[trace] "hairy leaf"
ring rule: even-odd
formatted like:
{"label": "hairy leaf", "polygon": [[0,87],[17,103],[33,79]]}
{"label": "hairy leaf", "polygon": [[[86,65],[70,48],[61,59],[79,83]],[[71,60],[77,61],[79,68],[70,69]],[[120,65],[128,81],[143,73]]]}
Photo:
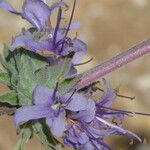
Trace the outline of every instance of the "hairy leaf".
{"label": "hairy leaf", "polygon": [[64,58],[61,60],[60,61],[58,64],[53,66],[49,66],[40,70],[36,75],[37,75],[37,79],[39,82],[41,84],[49,86],[50,88],[55,87],[57,82],[60,83],[62,83],[64,81],[68,74],[71,66],[71,59],[66,57],[67,58]]}
{"label": "hairy leaf", "polygon": [[24,126],[21,130],[20,133],[21,136],[14,150],[24,150],[24,147],[25,145],[31,137],[32,135],[32,129],[31,128],[27,126],[28,127],[25,126],[26,124]]}
{"label": "hairy leaf", "polygon": [[18,92],[19,102],[20,105],[24,105],[31,104],[32,102],[32,95],[33,89],[34,89],[36,85],[36,81],[35,76],[33,70],[33,65],[28,54],[23,54],[21,57],[21,62],[19,63],[22,63],[22,66],[19,71],[18,82],[17,88]]}
{"label": "hairy leaf", "polygon": [[8,73],[6,72],[0,72],[0,84],[10,85],[10,78]]}
{"label": "hairy leaf", "polygon": [[4,102],[8,103],[12,105],[18,105],[18,101],[16,92],[13,90],[9,90],[11,91],[8,91],[0,95],[0,102]]}
{"label": "hairy leaf", "polygon": [[61,144],[57,141],[51,133],[49,129],[43,120],[38,121],[34,122],[33,127],[33,129],[36,135],[41,142],[45,148],[45,149],[50,150],[57,150],[57,147],[60,147]]}

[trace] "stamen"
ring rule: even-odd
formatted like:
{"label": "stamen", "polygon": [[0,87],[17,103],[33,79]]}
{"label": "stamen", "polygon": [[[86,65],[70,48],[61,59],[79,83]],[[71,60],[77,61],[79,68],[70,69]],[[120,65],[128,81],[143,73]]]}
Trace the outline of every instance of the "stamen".
{"label": "stamen", "polygon": [[141,142],[142,142],[141,138],[137,136],[137,135],[130,131],[124,129],[119,126],[116,125],[106,121],[106,120],[103,119],[97,116],[96,115],[96,119],[106,125],[119,131],[120,132],[122,132],[124,134],[129,134],[133,136],[139,140]]}
{"label": "stamen", "polygon": [[[123,95],[119,94],[118,95],[116,91],[116,95],[119,97],[121,97],[127,99],[134,100],[135,98],[135,96],[133,97]],[[98,90],[104,92],[104,90],[100,88],[97,87]]]}
{"label": "stamen", "polygon": [[93,57],[88,60],[82,63],[76,64],[75,64],[72,66],[77,66],[84,65],[92,61],[93,59]]}
{"label": "stamen", "polygon": [[[65,39],[66,39],[67,36],[69,31],[70,27],[73,17],[75,9],[76,4],[76,0],[74,0],[73,8],[72,11],[69,23],[67,28],[66,31],[64,38]],[[65,44],[65,40],[64,40],[62,44],[62,46],[60,52],[60,54],[63,50],[64,44]]]}
{"label": "stamen", "polygon": [[55,46],[57,35],[58,30],[60,25],[62,13],[62,10],[60,6],[59,9],[57,18],[57,22],[56,27],[54,32],[53,45],[53,49],[55,49]]}
{"label": "stamen", "polygon": [[[100,141],[100,139],[95,138],[93,134],[92,135],[90,131],[89,133],[89,129],[88,131],[85,125],[84,126],[85,133],[86,132],[92,137],[90,138],[91,140],[90,140],[93,144],[92,140],[94,140],[96,141],[105,147],[109,150],[112,150],[109,146],[104,143]],[[96,148],[97,148],[96,145],[92,145]]]}
{"label": "stamen", "polygon": [[150,116],[150,114],[146,113],[137,112],[133,112],[125,110],[116,109],[104,106],[99,105],[102,107],[106,109],[120,112],[131,114],[141,115],[146,116]]}
{"label": "stamen", "polygon": [[56,99],[56,93],[58,89],[58,83],[57,81],[56,86],[53,93],[52,98],[54,102]]}
{"label": "stamen", "polygon": [[75,89],[73,92],[67,100],[66,103],[68,104],[75,93],[76,91]]}

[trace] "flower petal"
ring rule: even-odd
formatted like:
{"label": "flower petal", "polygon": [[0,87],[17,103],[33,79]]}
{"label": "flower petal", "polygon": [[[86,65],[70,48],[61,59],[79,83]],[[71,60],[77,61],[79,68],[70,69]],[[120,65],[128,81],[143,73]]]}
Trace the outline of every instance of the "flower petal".
{"label": "flower petal", "polygon": [[74,130],[75,129],[71,128],[69,129],[65,132],[65,136],[64,139],[68,140],[66,142],[69,144],[70,141],[72,145],[73,144],[77,144],[78,142],[77,138],[75,136]]}
{"label": "flower petal", "polygon": [[33,25],[40,29],[46,29],[46,28],[51,26],[50,20],[51,12],[56,8],[60,6],[65,6],[67,5],[63,2],[57,2],[55,3],[50,7],[45,3],[41,0],[27,0],[24,2],[23,9],[23,18],[25,18],[27,20]]}
{"label": "flower petal", "polygon": [[94,119],[95,115],[96,107],[95,106],[95,102],[92,100],[88,100],[88,104],[86,108],[86,110],[79,111],[77,114],[73,115],[73,119],[75,119],[85,122],[90,122]]}
{"label": "flower petal", "polygon": [[130,131],[122,128],[114,124],[110,123],[99,117],[96,117],[96,119],[106,125],[111,127],[112,128],[116,129],[119,133],[124,134],[129,134],[133,136],[139,140],[141,142],[142,142],[141,138],[137,136],[137,135]]}
{"label": "flower petal", "polygon": [[79,142],[79,145],[84,144],[89,141],[89,137],[87,136],[85,132],[80,131],[76,125],[73,125],[72,127],[68,129],[65,133],[65,137],[64,138],[68,140],[66,141],[73,143],[71,144],[75,143],[73,144],[78,144]]}
{"label": "flower petal", "polygon": [[[69,27],[70,31],[72,29],[78,29],[80,26],[80,22],[78,21],[79,22],[74,22],[70,24],[70,29]],[[67,27],[66,28],[67,30]]]}
{"label": "flower petal", "polygon": [[107,106],[107,107],[111,105],[116,98],[116,94],[114,90],[113,90],[108,82],[103,78],[103,82],[105,86],[105,89],[102,97],[101,98],[101,102],[98,103],[98,105]]}
{"label": "flower petal", "polygon": [[21,15],[19,16],[23,15],[21,13],[16,11],[17,10],[13,8],[9,3],[4,0],[0,0],[0,8],[4,9],[4,10],[8,11],[17,15]]}
{"label": "flower petal", "polygon": [[82,150],[94,150],[95,149],[93,145],[92,145],[90,141],[88,142],[83,146]]}
{"label": "flower petal", "polygon": [[65,111],[61,111],[61,112],[58,113],[60,114],[56,114],[58,115],[52,118],[48,118],[47,117],[46,122],[50,128],[53,134],[58,137],[61,137],[63,133],[66,129],[66,124],[67,126],[65,119]]}
{"label": "flower petal", "polygon": [[82,132],[77,135],[78,141],[80,144],[84,144],[88,142],[89,138],[86,134],[87,133]]}
{"label": "flower petal", "polygon": [[72,39],[74,40],[71,40],[70,44],[64,44],[64,47],[62,52],[61,55],[65,55],[64,56],[70,53],[71,52],[75,52],[75,56],[74,54],[72,61],[74,65],[75,64],[79,62],[82,58],[85,53],[86,53],[87,49],[87,48],[86,44],[82,41],[76,38]]}
{"label": "flower petal", "polygon": [[56,2],[48,8],[50,8],[50,11],[52,11],[56,8],[63,6],[67,8],[65,9],[68,9],[68,5],[64,2],[61,1],[57,2]]}
{"label": "flower petal", "polygon": [[35,87],[37,88],[34,89],[33,96],[33,103],[37,105],[46,104],[44,105],[52,104],[53,101],[52,98],[54,90],[53,89],[49,89],[49,88],[45,86],[39,86],[41,85]]}
{"label": "flower petal", "polygon": [[72,76],[72,77],[77,74],[77,69],[72,65],[70,68],[69,73],[68,72],[67,76],[70,77]]}
{"label": "flower petal", "polygon": [[75,93],[69,102],[66,107],[66,109],[73,111],[78,111],[85,110],[87,108],[88,102],[88,101],[83,95]]}
{"label": "flower petal", "polygon": [[40,40],[34,40],[31,36],[27,35],[19,35],[15,37],[14,37],[12,41],[11,47],[11,51],[15,50],[17,48],[23,47],[30,50],[31,51],[36,52],[34,51],[41,50],[46,50],[51,51],[52,49],[52,44],[50,39]]}
{"label": "flower petal", "polygon": [[49,107],[41,106],[24,106],[16,110],[14,118],[16,126],[19,127],[19,125],[20,125],[28,121],[32,120],[41,119],[39,118],[44,118],[48,115],[50,114],[50,109]]}
{"label": "flower petal", "polygon": [[72,40],[74,47],[74,51],[76,52],[74,56],[73,57],[73,61],[72,59],[73,64],[75,64],[79,62],[87,51],[87,46],[84,42],[80,40],[75,38],[74,40],[73,38],[73,42]]}
{"label": "flower petal", "polygon": [[23,5],[23,18],[25,18],[27,20],[33,25],[40,29],[46,28],[46,21],[47,23],[51,14],[51,12],[48,5],[43,2],[44,1],[38,0],[25,0],[25,1]]}
{"label": "flower petal", "polygon": [[104,129],[106,130],[97,129],[91,126],[86,126],[86,131],[87,129],[89,133],[95,138],[102,138],[110,135],[115,133],[117,131],[114,129]]}

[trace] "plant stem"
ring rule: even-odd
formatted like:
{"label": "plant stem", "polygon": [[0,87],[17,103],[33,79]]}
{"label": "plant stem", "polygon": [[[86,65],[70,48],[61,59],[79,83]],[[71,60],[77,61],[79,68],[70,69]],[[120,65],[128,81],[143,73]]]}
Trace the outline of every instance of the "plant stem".
{"label": "plant stem", "polygon": [[150,39],[149,39],[145,41],[144,41],[137,45],[124,52],[123,52],[109,60],[93,68],[82,74],[82,75],[79,81],[74,85],[73,89],[79,90],[87,86],[95,81],[100,78],[111,72],[116,70],[132,61],[137,59],[146,54],[150,52]]}

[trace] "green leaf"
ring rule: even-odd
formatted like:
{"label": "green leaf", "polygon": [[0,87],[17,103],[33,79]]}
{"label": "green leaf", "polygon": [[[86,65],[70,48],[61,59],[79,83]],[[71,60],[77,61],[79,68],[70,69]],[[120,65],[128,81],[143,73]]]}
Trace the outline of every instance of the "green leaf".
{"label": "green leaf", "polygon": [[72,63],[71,62],[71,58],[66,57],[61,60],[60,61],[57,65],[51,66],[47,66],[46,68],[42,69],[38,72],[37,72],[36,76],[37,74],[37,80],[39,83],[40,84],[46,85],[50,87],[48,88],[52,88],[55,87],[57,82],[62,83],[67,77],[69,71]]}
{"label": "green leaf", "polygon": [[45,148],[47,150],[55,150],[59,149],[57,148],[58,146],[60,150],[61,143],[58,142],[51,133],[50,130],[43,120],[41,120],[39,121],[34,122],[33,126],[32,126],[35,133],[38,138],[41,142]]}
{"label": "green leaf", "polygon": [[23,127],[20,132],[21,137],[20,138],[14,150],[24,150],[24,147],[25,145],[31,137],[32,135],[32,129],[29,127]]}
{"label": "green leaf", "polygon": [[12,90],[5,92],[5,93],[0,95],[0,102],[4,102],[8,103],[12,105],[18,105],[18,101],[16,92],[13,90]]}
{"label": "green leaf", "polygon": [[0,72],[0,84],[10,85],[10,78],[8,73],[6,72]]}
{"label": "green leaf", "polygon": [[34,72],[46,66],[46,65],[50,65],[49,64],[46,58],[43,57],[37,54],[29,52],[31,53],[28,55],[30,55],[33,66],[33,70]]}
{"label": "green leaf", "polygon": [[[9,57],[6,58],[1,55],[0,56],[0,61],[2,65],[6,71],[6,73],[7,71],[10,77],[10,83],[15,86],[16,86],[17,83],[18,73],[16,69],[15,62],[13,59],[15,58],[12,58],[12,55],[8,60],[7,58]],[[12,53],[11,51],[10,53]]]}
{"label": "green leaf", "polygon": [[8,45],[4,44],[3,53],[5,61],[8,62],[8,63],[13,65],[14,67],[16,65],[15,54],[14,56],[15,52],[10,51],[10,47]]}
{"label": "green leaf", "polygon": [[20,59],[18,54],[17,56],[16,54],[16,61],[19,74],[18,79],[18,83],[17,87],[19,100],[19,104],[24,105],[31,104],[32,102],[32,93],[35,87],[41,80],[38,81],[36,78],[35,72],[47,65],[48,65],[47,59],[39,55],[32,52],[28,51],[24,49],[19,49],[18,52],[20,55]]}
{"label": "green leaf", "polygon": [[24,58],[22,56],[26,55],[30,60],[32,63],[33,68],[33,72],[38,71],[36,70],[40,69],[49,64],[47,59],[44,57],[40,55],[33,52],[27,50],[23,48],[19,48],[21,49],[16,50],[16,54],[15,57],[18,70],[20,70],[22,66],[23,64],[24,66],[24,62],[23,60]]}
{"label": "green leaf", "polygon": [[60,93],[64,94],[71,91],[73,86],[74,86],[77,81],[79,81],[80,77],[80,75],[79,75],[77,76],[76,76],[72,78],[65,79],[59,86],[58,89]]}
{"label": "green leaf", "polygon": [[16,74],[16,70],[15,67],[11,64],[7,62],[6,61],[3,57],[4,56],[0,55],[0,61],[5,70],[9,72],[14,73],[15,72]]}
{"label": "green leaf", "polygon": [[28,54],[27,53],[23,53],[25,54],[22,54],[21,59],[22,66],[19,71],[18,82],[17,88],[19,100],[19,104],[22,105],[27,105],[32,103],[32,93],[37,83],[36,82],[35,74],[34,73],[33,69],[33,65]]}

